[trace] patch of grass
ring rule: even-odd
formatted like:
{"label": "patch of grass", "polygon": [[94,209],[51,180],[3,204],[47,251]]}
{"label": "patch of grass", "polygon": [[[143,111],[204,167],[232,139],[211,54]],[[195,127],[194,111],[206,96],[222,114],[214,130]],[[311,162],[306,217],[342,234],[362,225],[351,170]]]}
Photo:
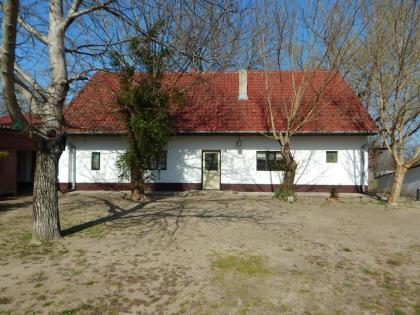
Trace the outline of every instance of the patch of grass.
{"label": "patch of grass", "polygon": [[0,305],[9,304],[10,304],[12,300],[10,297],[2,296],[4,297],[0,297]]}
{"label": "patch of grass", "polygon": [[105,236],[110,230],[107,226],[103,224],[98,224],[100,225],[96,225],[84,230],[81,234],[90,238],[101,238]]}
{"label": "patch of grass", "polygon": [[413,308],[416,315],[420,315],[420,304],[415,304],[417,305],[413,305]]}
{"label": "patch of grass", "polygon": [[398,252],[389,257],[386,262],[389,265],[398,267],[399,266],[403,265],[403,264],[408,262],[408,260],[404,253]]}
{"label": "patch of grass", "polygon": [[19,239],[24,242],[28,242],[32,240],[32,233],[30,232],[26,232],[24,233],[19,235]]}
{"label": "patch of grass", "polygon": [[378,273],[367,268],[363,267],[362,269],[361,267],[361,271],[366,274],[373,276],[377,276],[378,274]]}
{"label": "patch of grass", "polygon": [[38,295],[34,298],[38,301],[43,301],[47,300],[47,296],[42,294]]}
{"label": "patch of grass", "polygon": [[88,311],[93,309],[93,306],[88,304],[83,304],[81,305],[71,309],[67,309],[60,312],[60,315],[72,315],[79,314],[84,311]]}
{"label": "patch of grass", "polygon": [[93,314],[100,314],[115,315],[120,314],[123,310],[122,306],[116,299],[111,299],[110,303],[92,304],[85,303],[73,308],[63,310],[57,314],[64,315],[70,315]]}
{"label": "patch of grass", "polygon": [[9,256],[13,256],[22,259],[29,258],[33,260],[39,259],[46,255],[55,254],[55,249],[60,247],[53,242],[43,242],[39,244],[34,244],[31,242],[32,238],[32,233],[29,231],[22,231],[18,230],[17,232],[15,231],[8,233],[5,239],[4,248],[2,248]]}
{"label": "patch of grass", "polygon": [[44,272],[40,271],[41,272],[38,272],[31,274],[30,278],[28,279],[32,282],[41,282],[45,280],[46,280],[46,276],[45,276]]}
{"label": "patch of grass", "polygon": [[301,294],[306,294],[310,292],[310,290],[303,288],[301,288],[297,291]]}
{"label": "patch of grass", "polygon": [[266,276],[272,274],[270,270],[265,266],[264,259],[260,256],[241,253],[242,254],[234,255],[220,256],[215,259],[212,263],[212,267],[222,271],[233,271],[243,275],[250,276]]}
{"label": "patch of grass", "polygon": [[11,310],[0,310],[0,315],[9,315],[13,312]]}
{"label": "patch of grass", "polygon": [[82,249],[77,249],[76,252],[77,252],[77,256],[80,257],[86,254],[86,250]]}
{"label": "patch of grass", "polygon": [[393,307],[391,311],[391,314],[394,315],[405,315],[406,313],[397,307]]}
{"label": "patch of grass", "polygon": [[279,311],[280,313],[284,313],[288,312],[288,307],[286,305],[282,304],[279,306]]}
{"label": "patch of grass", "polygon": [[48,301],[50,302],[47,302],[42,305],[43,307],[47,307],[55,303],[52,301]]}
{"label": "patch of grass", "polygon": [[84,285],[89,286],[93,285],[95,282],[92,280],[85,282]]}
{"label": "patch of grass", "polygon": [[382,284],[381,287],[388,290],[394,290],[395,288],[395,286],[393,284],[386,282]]}
{"label": "patch of grass", "polygon": [[69,251],[65,248],[61,248],[63,249],[58,250],[57,255],[59,256],[63,256],[69,253]]}
{"label": "patch of grass", "polygon": [[78,270],[74,269],[72,270],[71,271],[71,275],[74,276],[80,276],[78,275],[82,274],[83,270]]}
{"label": "patch of grass", "polygon": [[383,309],[382,308],[379,304],[372,302],[374,303],[368,303],[364,305],[364,308],[370,311],[374,311],[378,313],[384,313]]}
{"label": "patch of grass", "polygon": [[35,288],[39,288],[43,286],[43,283],[39,282],[35,284],[34,287]]}
{"label": "patch of grass", "polygon": [[401,261],[393,259],[389,259],[385,262],[388,264],[394,266],[401,266],[402,262],[401,264]]}
{"label": "patch of grass", "polygon": [[388,206],[388,204],[386,200],[380,199],[378,200],[377,200],[376,204],[382,206]]}

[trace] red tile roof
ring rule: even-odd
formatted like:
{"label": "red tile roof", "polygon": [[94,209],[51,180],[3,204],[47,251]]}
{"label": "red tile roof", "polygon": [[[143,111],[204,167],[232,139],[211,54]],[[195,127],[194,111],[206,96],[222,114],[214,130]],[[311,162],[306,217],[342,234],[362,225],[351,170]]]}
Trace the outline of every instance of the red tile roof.
{"label": "red tile roof", "polygon": [[[39,124],[40,121],[38,116],[34,115],[35,114],[24,113],[24,118],[28,121],[30,121],[33,125]],[[9,126],[9,127],[14,124],[13,123],[10,116],[8,115],[2,115],[4,116],[0,116],[0,126]]]}
{"label": "red tile roof", "polygon": [[[177,106],[172,106],[171,115],[177,132],[261,132],[270,130],[268,99],[270,99],[274,114],[277,130],[286,130],[286,112],[290,110],[300,86],[304,86],[298,113],[298,117],[305,117],[303,125],[298,128],[300,132],[377,132],[377,127],[349,86],[339,75],[324,71],[310,73],[286,71],[282,72],[274,71],[270,72],[248,71],[247,79],[248,89],[248,100],[238,100],[239,72],[215,72],[201,73],[197,72],[179,75],[173,73],[165,75],[165,84],[185,88],[184,103]],[[120,87],[118,74],[97,72],[77,95],[65,110],[66,125],[69,131],[88,132],[125,132],[125,125],[116,103]],[[317,100],[317,91],[322,91]]]}

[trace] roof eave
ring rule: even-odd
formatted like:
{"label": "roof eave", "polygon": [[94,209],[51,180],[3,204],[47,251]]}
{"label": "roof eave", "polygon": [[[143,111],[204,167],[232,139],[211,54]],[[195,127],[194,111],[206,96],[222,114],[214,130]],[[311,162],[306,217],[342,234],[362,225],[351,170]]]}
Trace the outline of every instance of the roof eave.
{"label": "roof eave", "polygon": [[71,130],[66,132],[67,135],[128,135],[128,132],[126,131],[113,131],[95,130]]}
{"label": "roof eave", "polygon": [[[185,135],[269,135],[272,133],[269,131],[177,131],[176,134],[180,136]],[[295,133],[296,136],[303,135],[316,135],[320,136],[325,135],[356,135],[371,136],[379,134],[377,131],[303,131]],[[67,134],[70,135],[128,135],[128,131],[114,131],[92,130],[79,130],[75,131],[68,131]]]}
{"label": "roof eave", "polygon": [[[272,131],[177,131],[176,134],[179,135],[270,135]],[[379,133],[376,131],[367,130],[363,131],[304,131],[296,132],[295,135],[353,135],[364,135],[369,136],[376,135]],[[282,131],[277,131],[280,132]]]}

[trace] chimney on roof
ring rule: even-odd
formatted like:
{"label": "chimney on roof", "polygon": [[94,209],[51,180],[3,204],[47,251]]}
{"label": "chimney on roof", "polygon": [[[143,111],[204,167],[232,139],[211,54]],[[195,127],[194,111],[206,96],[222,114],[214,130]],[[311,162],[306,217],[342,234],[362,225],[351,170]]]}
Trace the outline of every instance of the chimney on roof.
{"label": "chimney on roof", "polygon": [[238,98],[240,100],[248,100],[247,89],[247,70],[243,70],[239,71],[239,81]]}

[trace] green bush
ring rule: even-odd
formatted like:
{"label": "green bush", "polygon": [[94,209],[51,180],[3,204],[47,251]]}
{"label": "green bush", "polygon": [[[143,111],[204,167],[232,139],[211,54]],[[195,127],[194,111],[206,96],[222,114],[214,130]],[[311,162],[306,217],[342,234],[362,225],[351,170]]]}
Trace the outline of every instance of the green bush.
{"label": "green bush", "polygon": [[295,200],[297,199],[295,193],[296,192],[293,192],[285,191],[281,184],[278,189],[274,192],[274,197],[277,199],[285,201],[289,201],[289,197],[293,197],[293,200]]}
{"label": "green bush", "polygon": [[337,188],[338,187],[332,187],[330,191],[330,198],[334,199],[338,199],[339,198],[339,194]]}

